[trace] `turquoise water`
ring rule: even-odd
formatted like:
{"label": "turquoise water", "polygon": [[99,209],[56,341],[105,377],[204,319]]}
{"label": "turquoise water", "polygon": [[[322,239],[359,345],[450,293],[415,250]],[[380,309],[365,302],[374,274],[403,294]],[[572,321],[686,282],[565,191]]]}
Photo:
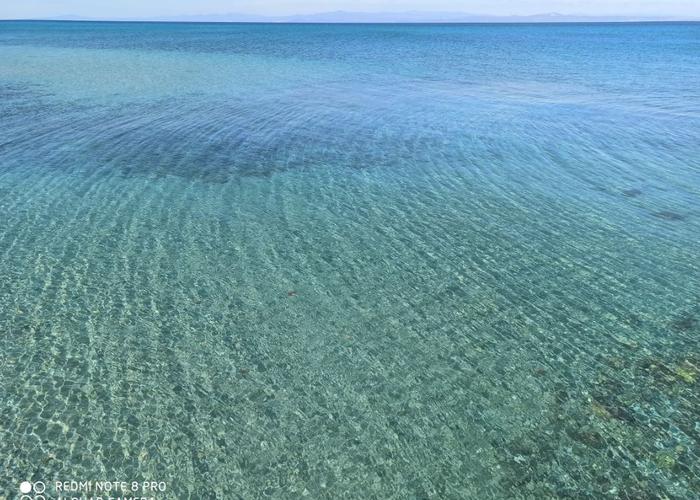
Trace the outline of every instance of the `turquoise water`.
{"label": "turquoise water", "polygon": [[2,22],[0,37],[0,498],[15,499],[19,482],[64,480],[165,481],[168,491],[154,498],[533,498],[691,499],[700,489],[700,24],[456,26],[254,25]]}

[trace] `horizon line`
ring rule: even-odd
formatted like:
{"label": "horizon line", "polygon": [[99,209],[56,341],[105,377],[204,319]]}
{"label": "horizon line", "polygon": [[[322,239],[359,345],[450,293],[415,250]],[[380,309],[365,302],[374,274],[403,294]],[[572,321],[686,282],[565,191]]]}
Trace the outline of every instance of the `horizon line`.
{"label": "horizon line", "polygon": [[409,21],[302,21],[284,20],[278,21],[270,20],[197,20],[157,19],[125,19],[89,18],[81,19],[59,18],[0,18],[0,22],[51,22],[74,23],[134,23],[157,24],[249,24],[300,25],[307,24],[330,25],[336,24],[343,25],[429,25],[457,25],[510,24],[643,24],[700,23],[700,18],[644,19],[602,19],[556,20],[472,20],[456,21],[444,20]]}
{"label": "horizon line", "polygon": [[396,11],[372,12],[336,10],[304,14],[278,15],[269,15],[235,12],[200,14],[178,14],[174,15],[126,17],[109,16],[103,17],[93,17],[70,13],[58,14],[42,17],[31,17],[0,19],[0,21],[55,21],[84,22],[141,22],[164,23],[208,23],[231,24],[504,24],[531,23],[535,24],[596,23],[700,22],[700,17],[682,16],[667,14],[646,15],[638,14],[610,14],[606,15],[574,14],[563,14],[559,12],[549,12],[519,15],[478,14],[466,12],[444,11]]}

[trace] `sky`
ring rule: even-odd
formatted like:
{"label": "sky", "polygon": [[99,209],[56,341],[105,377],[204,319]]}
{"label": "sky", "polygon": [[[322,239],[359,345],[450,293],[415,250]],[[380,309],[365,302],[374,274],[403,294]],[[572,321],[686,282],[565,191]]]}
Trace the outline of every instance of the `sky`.
{"label": "sky", "polygon": [[654,16],[700,18],[700,0],[295,0],[82,0],[0,0],[0,19],[27,18],[46,18],[69,15],[97,18],[140,18],[237,13],[246,13],[270,16],[282,16],[298,14],[307,14],[340,10],[356,12],[389,12],[426,11],[457,12],[503,16],[518,15],[529,15],[555,12],[564,14],[600,16],[618,15],[629,16]]}

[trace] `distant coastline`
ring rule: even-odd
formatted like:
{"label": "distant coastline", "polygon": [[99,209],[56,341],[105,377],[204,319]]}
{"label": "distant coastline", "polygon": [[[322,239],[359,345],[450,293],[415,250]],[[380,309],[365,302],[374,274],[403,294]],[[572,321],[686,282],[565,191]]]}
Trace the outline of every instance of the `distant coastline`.
{"label": "distant coastline", "polygon": [[700,17],[694,18],[670,16],[633,16],[625,15],[603,16],[593,16],[553,13],[517,16],[502,16],[447,12],[393,12],[381,13],[336,11],[312,14],[281,16],[269,16],[239,13],[121,18],[87,17],[69,14],[57,15],[43,18],[13,19],[1,19],[5,21],[75,21],[98,22],[169,22],[192,23],[264,23],[287,24],[500,24],[565,23],[629,23],[652,22],[700,22]]}

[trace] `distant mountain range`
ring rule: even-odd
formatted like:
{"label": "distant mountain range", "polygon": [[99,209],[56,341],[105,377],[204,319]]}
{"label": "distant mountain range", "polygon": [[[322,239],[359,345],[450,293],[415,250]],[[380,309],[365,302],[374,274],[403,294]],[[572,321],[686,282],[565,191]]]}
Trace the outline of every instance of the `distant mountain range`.
{"label": "distant mountain range", "polygon": [[419,11],[378,13],[372,12],[357,12],[336,11],[311,14],[283,16],[270,16],[236,13],[201,15],[188,15],[164,17],[105,19],[66,15],[52,17],[53,20],[80,20],[87,21],[94,20],[185,22],[250,22],[273,23],[539,23],[594,22],[638,22],[700,20],[674,17],[624,16],[592,16],[551,13],[526,16],[502,16],[484,15],[450,12],[427,12]]}

